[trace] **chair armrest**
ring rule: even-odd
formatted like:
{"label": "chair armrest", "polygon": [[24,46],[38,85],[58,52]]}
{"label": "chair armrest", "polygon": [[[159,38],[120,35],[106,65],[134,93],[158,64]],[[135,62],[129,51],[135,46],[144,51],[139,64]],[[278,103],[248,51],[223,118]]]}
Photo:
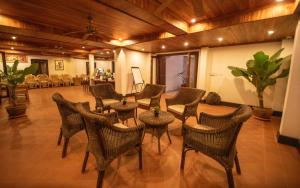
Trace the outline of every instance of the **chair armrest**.
{"label": "chair armrest", "polygon": [[98,115],[104,116],[105,117],[113,124],[118,123],[119,121],[117,112],[104,113],[100,113],[96,111],[92,111],[91,113]]}
{"label": "chair armrest", "polygon": [[144,90],[136,94],[135,95],[135,99],[136,101],[140,99],[146,98]]}

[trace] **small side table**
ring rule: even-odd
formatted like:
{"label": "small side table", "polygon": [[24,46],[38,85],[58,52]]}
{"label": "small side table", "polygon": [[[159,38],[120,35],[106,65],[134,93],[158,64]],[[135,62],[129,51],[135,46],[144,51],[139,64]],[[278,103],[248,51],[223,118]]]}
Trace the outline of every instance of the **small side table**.
{"label": "small side table", "polygon": [[133,118],[136,125],[137,125],[135,113],[137,109],[138,105],[138,103],[134,102],[127,102],[125,105],[121,102],[117,103],[111,104],[111,108],[113,109],[118,113],[118,117],[122,122],[124,125],[124,121],[129,119],[132,118]]}
{"label": "small side table", "polygon": [[160,137],[166,132],[170,143],[172,143],[171,140],[168,130],[168,124],[172,123],[174,121],[175,117],[171,113],[163,111],[162,110],[157,118],[152,111],[147,111],[146,112],[142,112],[139,116],[139,120],[146,124],[146,129],[153,129],[154,132],[152,133],[156,132],[157,133],[153,135],[156,136],[158,140],[158,148],[159,154],[161,153],[160,142]]}

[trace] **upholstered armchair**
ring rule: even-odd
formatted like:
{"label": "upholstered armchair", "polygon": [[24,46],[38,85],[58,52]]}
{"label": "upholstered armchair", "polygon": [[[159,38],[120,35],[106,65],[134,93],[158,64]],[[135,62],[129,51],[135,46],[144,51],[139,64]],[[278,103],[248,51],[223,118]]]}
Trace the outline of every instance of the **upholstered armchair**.
{"label": "upholstered armchair", "polygon": [[48,75],[44,74],[39,74],[38,76],[37,74],[37,79],[39,83],[40,88],[45,87],[49,87],[50,83],[51,83],[49,79]]}
{"label": "upholstered armchair", "polygon": [[225,115],[217,116],[204,113],[200,113],[199,124],[192,126],[184,124],[183,129],[183,144],[181,162],[181,167],[182,171],[184,168],[186,152],[192,150],[199,151],[215,160],[225,168],[227,176],[229,188],[234,188],[234,182],[233,180],[232,169],[235,161],[237,173],[240,174],[241,172],[236,149],[236,143],[237,137],[244,122],[248,120],[251,116],[252,112],[251,108],[245,105],[241,105],[239,108],[232,113]]}
{"label": "upholstered armchair", "polygon": [[138,150],[139,160],[139,168],[142,169],[142,140],[144,133],[145,128],[143,124],[139,124],[138,126],[130,128],[119,123],[118,122],[117,114],[115,112],[107,115],[101,114],[97,114],[89,112],[83,105],[77,105],[78,110],[84,119],[88,138],[88,145],[83,164],[82,169],[82,174],[85,170],[87,161],[88,161],[89,153],[91,152],[95,158],[98,171],[97,188],[102,188],[103,180],[105,172],[106,167],[116,158],[120,155],[134,148]]}
{"label": "upholstered armchair", "polygon": [[[63,96],[57,93],[56,93],[52,95],[52,99],[56,102],[61,118],[61,125],[60,132],[57,145],[58,144],[59,146],[61,143],[62,137],[64,137],[64,144],[62,154],[62,159],[66,156],[68,144],[71,137],[77,133],[83,130],[84,130],[84,122],[81,116],[77,111],[76,106],[75,108],[76,103],[71,102],[63,98]],[[88,103],[83,103],[83,105],[88,106]]]}
{"label": "upholstered armchair", "polygon": [[186,119],[192,116],[195,116],[198,121],[197,113],[197,109],[198,105],[202,98],[205,94],[205,91],[200,89],[191,88],[185,87],[181,87],[177,94],[172,98],[166,99],[167,111],[171,113],[176,117],[182,121],[182,123],[185,123]]}
{"label": "upholstered armchair", "polygon": [[24,82],[28,87],[29,88],[37,88],[39,84],[35,76],[31,74],[25,76],[25,80]]}
{"label": "upholstered armchair", "polygon": [[62,82],[58,75],[56,74],[52,74],[54,75],[50,75],[50,80],[52,87],[56,87],[60,86]]}
{"label": "upholstered armchair", "polygon": [[92,94],[95,98],[96,102],[96,110],[104,111],[106,110],[110,111],[110,105],[114,103],[120,102],[122,99],[122,95],[117,93],[114,89],[112,85],[108,83],[103,83],[105,84],[98,84],[90,87],[90,90]]}
{"label": "upholstered armchair", "polygon": [[141,92],[136,95],[135,94],[135,99],[139,106],[141,108],[149,110],[151,107],[160,106],[160,102],[161,96],[165,90],[165,86],[163,85],[146,84],[145,88]]}

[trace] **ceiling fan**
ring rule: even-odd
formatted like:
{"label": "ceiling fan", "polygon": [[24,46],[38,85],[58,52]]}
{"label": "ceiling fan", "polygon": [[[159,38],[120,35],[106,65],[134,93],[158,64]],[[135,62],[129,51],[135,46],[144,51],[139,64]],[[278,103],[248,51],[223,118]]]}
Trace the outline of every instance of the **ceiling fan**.
{"label": "ceiling fan", "polygon": [[71,35],[79,33],[83,33],[82,39],[85,40],[89,38],[90,37],[104,38],[98,33],[98,32],[95,26],[94,25],[94,21],[92,16],[88,16],[87,19],[88,19],[88,23],[86,27],[86,31],[76,31],[65,33],[65,35]]}

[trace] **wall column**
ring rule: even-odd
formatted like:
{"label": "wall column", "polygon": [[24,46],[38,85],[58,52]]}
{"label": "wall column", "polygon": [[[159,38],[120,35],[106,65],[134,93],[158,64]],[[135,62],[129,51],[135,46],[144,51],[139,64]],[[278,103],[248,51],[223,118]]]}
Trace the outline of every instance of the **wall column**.
{"label": "wall column", "polygon": [[300,76],[299,72],[300,68],[300,32],[300,21],[298,21],[298,24],[296,30],[294,42],[294,46],[292,55],[292,59],[290,67],[290,72],[288,80],[287,90],[285,99],[284,103],[283,112],[279,133],[280,135],[278,141],[281,142],[285,142],[281,139],[283,135],[284,136],[291,138],[294,140],[294,145],[297,145],[297,139],[300,140],[300,123],[299,119],[300,103]]}
{"label": "wall column", "polygon": [[95,63],[94,59],[94,55],[92,54],[90,54],[88,55],[89,59],[89,65],[90,73],[90,77],[92,77],[95,71],[94,68],[94,63]]}
{"label": "wall column", "polygon": [[198,66],[197,79],[197,88],[200,89],[207,90],[206,77],[207,79],[207,71],[208,55],[209,49],[208,47],[204,47],[199,50]]}
{"label": "wall column", "polygon": [[125,95],[126,95],[127,85],[127,70],[126,53],[125,49],[121,48],[121,49],[116,50],[115,55],[115,88],[117,92],[122,94]]}

